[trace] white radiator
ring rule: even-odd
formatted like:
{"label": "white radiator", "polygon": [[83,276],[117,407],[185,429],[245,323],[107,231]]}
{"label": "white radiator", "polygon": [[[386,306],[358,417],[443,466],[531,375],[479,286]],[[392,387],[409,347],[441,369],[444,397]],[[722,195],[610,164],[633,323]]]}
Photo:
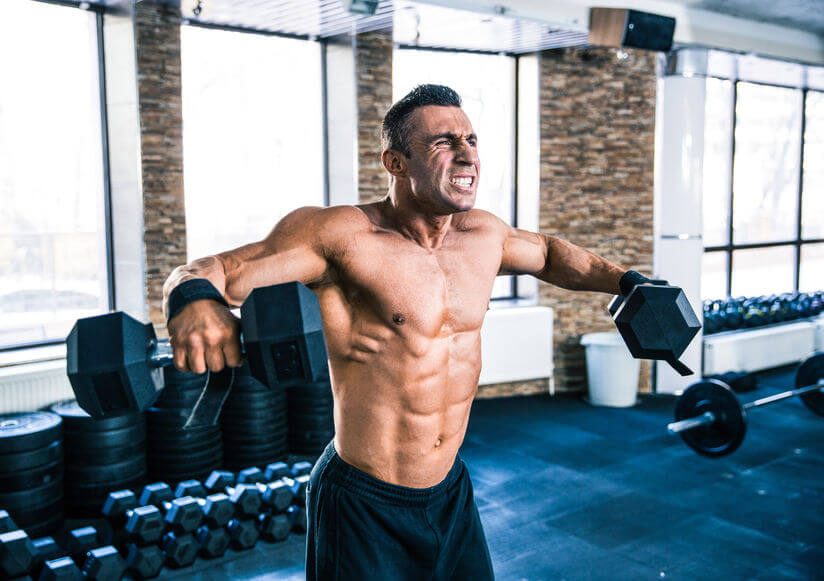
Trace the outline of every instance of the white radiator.
{"label": "white radiator", "polygon": [[57,401],[74,398],[66,373],[66,360],[56,360],[0,368],[0,413],[7,413],[25,411],[34,411]]}
{"label": "white radiator", "polygon": [[817,350],[816,339],[817,324],[806,320],[777,326],[706,336],[703,343],[704,354],[703,367],[703,375],[712,375],[731,371],[752,372],[799,362]]}
{"label": "white radiator", "polygon": [[479,381],[480,385],[544,378],[551,378],[553,374],[553,309],[546,307],[533,306],[493,309],[487,312],[482,329],[482,369]]}

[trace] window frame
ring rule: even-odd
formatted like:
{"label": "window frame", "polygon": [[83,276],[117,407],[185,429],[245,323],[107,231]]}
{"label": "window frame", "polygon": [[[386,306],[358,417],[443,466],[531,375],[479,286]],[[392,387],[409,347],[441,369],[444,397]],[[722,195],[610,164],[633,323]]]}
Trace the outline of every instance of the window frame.
{"label": "window frame", "polygon": [[[726,296],[731,296],[733,271],[734,267],[733,254],[738,250],[793,246],[794,250],[794,263],[793,292],[798,292],[800,283],[801,249],[806,244],[824,243],[824,238],[803,238],[802,233],[802,206],[803,200],[805,140],[807,101],[810,91],[824,94],[824,92],[806,87],[797,87],[774,83],[769,83],[744,79],[728,79],[712,76],[724,80],[733,81],[731,104],[731,132],[732,136],[727,209],[727,244],[704,246],[703,253],[721,252],[726,254],[727,261],[726,276]],[[802,92],[800,134],[799,162],[797,200],[797,210],[794,239],[754,243],[734,243],[734,164],[736,149],[736,139],[738,86],[741,82],[755,85],[780,88],[791,88]]]}
{"label": "window frame", "polygon": [[[116,298],[115,291],[113,225],[110,172],[109,146],[106,87],[105,52],[103,26],[103,20],[106,9],[103,5],[76,2],[69,0],[32,0],[40,3],[67,8],[73,8],[94,14],[95,24],[98,82],[98,95],[101,135],[101,153],[103,189],[103,228],[106,275],[106,287],[108,295],[105,302],[109,311],[114,310]],[[65,345],[66,338],[56,338],[22,343],[0,344],[0,354],[39,348]]]}

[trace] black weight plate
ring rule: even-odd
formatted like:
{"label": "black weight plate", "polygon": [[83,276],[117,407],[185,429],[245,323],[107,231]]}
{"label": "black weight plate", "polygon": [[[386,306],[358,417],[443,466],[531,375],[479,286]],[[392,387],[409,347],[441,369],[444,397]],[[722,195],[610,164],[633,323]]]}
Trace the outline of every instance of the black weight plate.
{"label": "black weight plate", "polygon": [[61,438],[62,422],[60,416],[47,412],[31,412],[0,415],[0,453],[4,454],[34,450],[45,447]]}
{"label": "black weight plate", "polygon": [[255,454],[263,452],[267,452],[272,449],[287,445],[288,439],[284,437],[283,438],[273,439],[267,441],[259,442],[252,444],[245,443],[241,444],[228,444],[224,443],[224,454]]}
{"label": "black weight plate", "polygon": [[227,399],[227,404],[234,405],[238,403],[247,404],[257,404],[269,402],[274,403],[278,403],[283,401],[287,398],[282,391],[276,390],[270,390],[246,392],[236,391],[233,389]]}
{"label": "black weight plate", "polygon": [[80,466],[67,464],[65,468],[65,478],[68,484],[103,484],[115,480],[134,476],[146,471],[146,458],[143,456],[137,456],[122,462],[104,465],[92,465]]}
{"label": "black weight plate", "polygon": [[113,463],[121,462],[133,457],[145,455],[146,443],[141,441],[129,446],[115,447],[99,450],[87,450],[76,447],[66,452],[65,461],[67,465],[75,464],[80,465],[102,465]]}
{"label": "black weight plate", "polygon": [[224,465],[231,470],[241,470],[251,466],[265,465],[283,458],[287,454],[288,450],[287,446],[280,446],[269,450],[265,450],[251,454],[225,454],[223,460]]}
{"label": "black weight plate", "polygon": [[145,434],[146,430],[142,422],[134,425],[113,430],[94,432],[81,432],[67,433],[64,438],[64,443],[67,455],[76,449],[84,451],[99,450],[132,445],[145,440]]}
{"label": "black weight plate", "polygon": [[232,426],[228,426],[223,430],[224,440],[238,440],[246,438],[262,438],[269,437],[280,434],[285,434],[288,430],[286,422],[272,423],[238,423]]}
{"label": "black weight plate", "polygon": [[233,416],[236,417],[248,417],[252,418],[257,417],[268,417],[286,414],[287,408],[285,407],[268,406],[248,407],[235,407],[225,406],[222,410],[221,417]]}
{"label": "black weight plate", "polygon": [[[103,484],[67,483],[65,487],[66,502],[86,501],[87,502],[94,499],[105,498],[109,492],[124,489],[129,489],[140,492],[134,488],[139,488],[146,480],[144,472],[137,475],[131,475]],[[97,508],[102,508],[102,502]]]}
{"label": "black weight plate", "polygon": [[289,420],[290,424],[302,423],[303,422],[314,423],[325,422],[332,423],[334,419],[334,415],[331,411],[324,413],[297,413],[289,415]]}
{"label": "black weight plate", "polygon": [[222,431],[214,430],[208,433],[189,434],[185,432],[166,433],[160,432],[149,432],[147,440],[147,447],[150,449],[160,448],[161,449],[172,449],[194,447],[210,444],[220,440]]}
{"label": "black weight plate", "polygon": [[30,526],[24,528],[31,539],[51,535],[59,530],[64,521],[63,511],[47,521]]}
{"label": "black weight plate", "polygon": [[730,388],[720,381],[709,379],[692,385],[680,396],[676,404],[675,415],[676,421],[699,416],[710,410],[715,416],[716,420],[713,424],[702,426],[679,433],[683,440],[698,453],[712,458],[731,454],[741,445],[746,434],[746,414],[734,393]]}
{"label": "black weight plate", "polygon": [[48,445],[38,449],[21,452],[5,454],[0,454],[0,473],[11,472],[33,468],[46,464],[63,457],[63,445],[62,441],[56,441]]}
{"label": "black weight plate", "polygon": [[218,455],[208,460],[199,463],[175,464],[170,464],[159,465],[151,468],[149,473],[151,474],[154,481],[175,482],[198,477],[195,475],[208,474],[212,471],[219,469],[223,463],[223,455]]}
{"label": "black weight plate", "polygon": [[63,479],[61,477],[39,487],[20,491],[5,491],[0,492],[0,506],[9,511],[21,509],[27,509],[33,506],[40,506],[59,499],[63,493]]}
{"label": "black weight plate", "polygon": [[284,431],[274,435],[267,435],[252,437],[248,436],[242,439],[238,439],[224,438],[223,445],[224,449],[250,449],[256,447],[261,447],[268,446],[287,440],[287,433]]}
{"label": "black weight plate", "polygon": [[59,458],[48,464],[42,465],[38,467],[11,472],[0,472],[0,490],[9,491],[20,491],[45,485],[60,477],[63,469],[63,460]]}
{"label": "black weight plate", "polygon": [[17,526],[24,529],[30,526],[45,522],[51,519],[57,514],[62,515],[64,508],[64,503],[62,497],[56,500],[50,500],[49,503],[38,507],[27,507],[10,513]]}
{"label": "black weight plate", "polygon": [[[796,389],[810,385],[816,384],[820,379],[824,379],[824,353],[818,353],[808,358],[802,362],[798,369],[796,374],[795,385]],[[809,409],[819,415],[824,415],[824,392],[818,390],[808,392],[801,395],[800,398]]]}
{"label": "black weight plate", "polygon": [[307,401],[311,402],[316,401],[331,401],[333,398],[333,392],[329,389],[323,390],[318,389],[314,390],[290,390],[287,394],[287,401],[292,402],[300,402]]}
{"label": "black weight plate", "polygon": [[165,463],[173,465],[178,464],[200,464],[220,454],[223,448],[221,441],[217,443],[201,449],[192,452],[188,451],[170,450],[166,451],[150,451],[147,457],[150,466],[156,466]]}
{"label": "black weight plate", "polygon": [[221,425],[223,433],[249,431],[253,432],[259,429],[285,429],[288,424],[287,418],[284,416],[279,417],[265,416],[250,418],[246,418],[235,416],[230,416],[223,419]]}
{"label": "black weight plate", "polygon": [[141,414],[133,412],[109,418],[99,419],[94,419],[80,407],[76,400],[69,400],[51,405],[49,409],[52,412],[60,415],[64,423],[64,430],[100,431],[116,429],[122,428],[137,424],[143,420]]}
{"label": "black weight plate", "polygon": [[181,409],[191,410],[200,397],[201,392],[199,390],[185,391],[177,391],[167,392],[165,389],[154,403],[154,407],[167,410],[183,410]]}

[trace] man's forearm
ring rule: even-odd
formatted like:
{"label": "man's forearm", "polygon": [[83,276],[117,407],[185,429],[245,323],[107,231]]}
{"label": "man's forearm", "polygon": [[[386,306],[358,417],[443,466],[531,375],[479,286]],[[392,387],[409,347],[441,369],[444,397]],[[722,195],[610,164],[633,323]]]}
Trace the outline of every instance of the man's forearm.
{"label": "man's forearm", "polygon": [[168,316],[168,303],[169,297],[173,289],[185,281],[195,279],[207,279],[226,299],[225,285],[226,287],[226,279],[223,264],[219,258],[215,256],[211,256],[199,259],[188,264],[180,266],[173,270],[165,282],[163,288],[163,299],[162,304],[164,316]]}
{"label": "man's forearm", "polygon": [[551,284],[570,290],[596,291],[620,295],[619,280],[627,270],[583,248],[562,239],[546,235],[547,253],[546,265],[542,272],[538,274],[538,278]]}

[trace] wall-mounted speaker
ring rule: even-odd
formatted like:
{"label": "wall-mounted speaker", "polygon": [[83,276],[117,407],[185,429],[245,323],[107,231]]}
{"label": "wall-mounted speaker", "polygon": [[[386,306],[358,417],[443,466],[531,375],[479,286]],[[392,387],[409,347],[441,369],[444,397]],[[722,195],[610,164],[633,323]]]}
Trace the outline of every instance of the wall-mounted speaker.
{"label": "wall-mounted speaker", "polygon": [[600,8],[590,8],[590,28],[588,40],[590,44],[596,45],[618,47],[628,47],[667,52],[671,50],[676,20],[674,18],[630,9]]}

